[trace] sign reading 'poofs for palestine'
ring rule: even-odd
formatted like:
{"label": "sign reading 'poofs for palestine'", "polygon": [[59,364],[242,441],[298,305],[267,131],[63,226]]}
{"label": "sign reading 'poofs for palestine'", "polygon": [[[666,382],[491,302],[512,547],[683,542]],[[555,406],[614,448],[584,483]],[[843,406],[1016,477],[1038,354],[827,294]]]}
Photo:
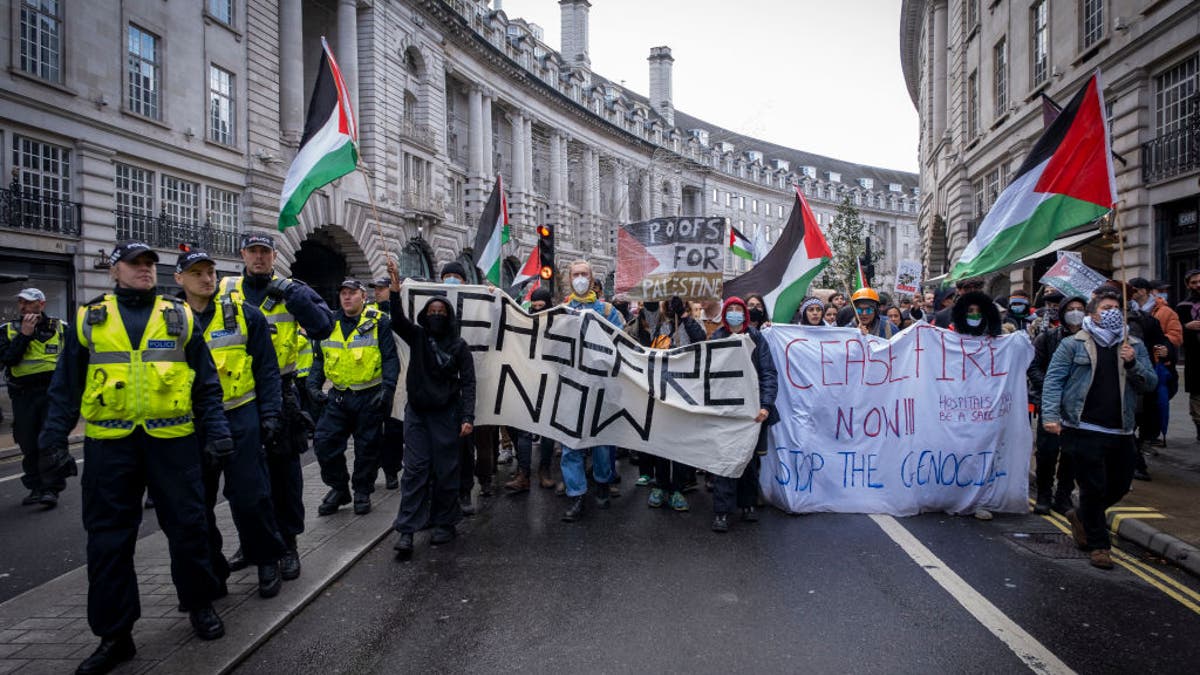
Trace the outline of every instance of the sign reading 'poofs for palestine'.
{"label": "sign reading 'poofs for palestine'", "polygon": [[[476,425],[506,425],[552,438],[571,448],[613,445],[658,455],[725,476],[739,476],[752,454],[760,426],[753,421],[759,409],[757,374],[751,359],[752,341],[745,335],[667,350],[646,349],[594,311],[577,312],[561,305],[530,316],[503,293],[480,286],[456,286],[406,282],[401,292],[404,315],[414,318],[432,296],[448,298],[461,322],[461,335],[474,355],[477,386]],[[401,390],[393,415],[403,418],[404,400]],[[401,349],[402,364],[408,364],[407,349]]]}
{"label": "sign reading 'poofs for palestine'", "polygon": [[621,225],[618,229],[615,292],[627,294],[633,301],[660,301],[677,295],[686,300],[708,300],[721,299],[726,235],[726,222],[725,218],[671,217]]}

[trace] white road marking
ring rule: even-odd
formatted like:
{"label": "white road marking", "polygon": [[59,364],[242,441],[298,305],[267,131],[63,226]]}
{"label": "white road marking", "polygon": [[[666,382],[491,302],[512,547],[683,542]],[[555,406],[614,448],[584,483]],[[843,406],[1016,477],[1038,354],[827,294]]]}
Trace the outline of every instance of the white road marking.
{"label": "white road marking", "polygon": [[1013,653],[1035,673],[1058,674],[1074,674],[1073,670],[1033,637],[1008,617],[952,570],[894,518],[887,515],[870,515],[871,519],[924,570],[966,610],[994,635],[1007,645]]}
{"label": "white road marking", "polygon": [[[8,477],[0,478],[0,483],[6,482],[19,479],[22,477],[23,473],[19,473]],[[82,459],[77,459],[75,464],[80,465],[85,461]]]}

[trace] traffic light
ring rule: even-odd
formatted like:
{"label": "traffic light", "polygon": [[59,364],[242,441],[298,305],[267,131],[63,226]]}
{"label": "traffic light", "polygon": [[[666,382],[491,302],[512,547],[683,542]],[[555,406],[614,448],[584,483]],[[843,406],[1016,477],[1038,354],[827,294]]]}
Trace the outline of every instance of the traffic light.
{"label": "traffic light", "polygon": [[552,293],[555,273],[554,254],[554,240],[553,229],[548,225],[537,225],[540,270],[539,274],[544,284],[548,284]]}

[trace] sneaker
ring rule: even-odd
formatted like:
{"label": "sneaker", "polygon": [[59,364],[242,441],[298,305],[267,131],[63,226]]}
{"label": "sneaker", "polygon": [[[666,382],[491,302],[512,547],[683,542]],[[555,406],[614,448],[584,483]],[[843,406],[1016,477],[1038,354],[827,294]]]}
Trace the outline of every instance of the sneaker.
{"label": "sneaker", "polygon": [[59,500],[58,493],[53,490],[43,490],[39,498],[38,504],[43,507],[43,510],[47,510],[55,508],[58,504]]}
{"label": "sneaker", "polygon": [[658,508],[662,506],[666,500],[666,495],[665,491],[659,488],[653,488],[650,493],[648,500],[648,506],[651,508]]}
{"label": "sneaker", "polygon": [[988,521],[992,520],[994,516],[989,510],[980,508],[975,511],[973,515],[977,519],[983,521]]}
{"label": "sneaker", "polygon": [[756,507],[747,507],[742,509],[741,519],[745,522],[758,522],[759,516]]}
{"label": "sneaker", "polygon": [[677,491],[672,494],[670,500],[670,507],[676,511],[688,511],[690,507],[687,500],[684,496],[683,492]]}
{"label": "sneaker", "polygon": [[512,462],[514,458],[514,454],[511,446],[502,446],[497,459],[498,464],[506,466]]}
{"label": "sneaker", "polygon": [[35,489],[30,491],[30,493],[22,499],[21,506],[27,506],[38,504],[40,501],[42,490]]}
{"label": "sneaker", "polygon": [[570,498],[570,504],[568,508],[561,518],[562,522],[576,522],[581,518],[583,510],[583,504],[584,496],[580,495],[575,497]]}
{"label": "sneaker", "polygon": [[651,485],[651,477],[648,475],[642,474],[644,475],[640,475],[635,484],[636,486],[641,487],[645,487]]}
{"label": "sneaker", "polygon": [[714,516],[711,528],[715,533],[727,533],[729,528],[728,517],[726,514],[718,514]]}
{"label": "sneaker", "polygon": [[1101,569],[1110,570],[1114,568],[1109,549],[1095,549],[1089,553],[1091,565]]}
{"label": "sneaker", "polygon": [[459,502],[460,510],[464,516],[473,516],[477,512],[469,495],[464,497],[460,497]]}

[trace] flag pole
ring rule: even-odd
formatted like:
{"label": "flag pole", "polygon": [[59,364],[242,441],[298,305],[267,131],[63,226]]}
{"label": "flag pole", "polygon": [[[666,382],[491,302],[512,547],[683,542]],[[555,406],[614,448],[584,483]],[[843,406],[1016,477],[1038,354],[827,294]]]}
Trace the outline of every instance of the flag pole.
{"label": "flag pole", "polygon": [[363,175],[366,182],[366,190],[374,219],[377,226],[377,235],[386,257],[389,253],[387,249],[386,240],[383,233],[382,226],[374,196],[372,186],[372,174],[363,164],[359,163],[356,168]]}
{"label": "flag pole", "polygon": [[1125,332],[1124,344],[1128,346],[1128,292],[1127,287],[1128,274],[1125,262],[1125,253],[1124,240],[1120,218],[1120,200],[1112,205],[1112,212],[1113,226],[1118,240],[1119,250],[1119,258],[1122,275],[1121,292],[1122,290],[1122,301],[1121,305],[1123,324]]}

